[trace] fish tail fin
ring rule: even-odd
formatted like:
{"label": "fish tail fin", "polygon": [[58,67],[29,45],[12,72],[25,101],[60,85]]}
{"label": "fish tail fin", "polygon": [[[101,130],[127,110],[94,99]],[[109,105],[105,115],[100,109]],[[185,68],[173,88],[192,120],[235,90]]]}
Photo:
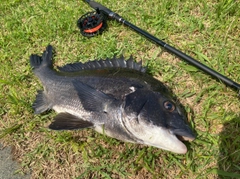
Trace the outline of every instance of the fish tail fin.
{"label": "fish tail fin", "polygon": [[34,110],[35,115],[36,114],[39,114],[51,108],[51,104],[47,98],[43,91],[38,91],[38,94],[36,95],[36,99],[32,106]]}
{"label": "fish tail fin", "polygon": [[33,69],[37,69],[37,68],[45,66],[46,67],[52,68],[53,66],[52,60],[53,52],[53,47],[50,45],[49,44],[46,48],[46,49],[43,54],[42,57],[35,54],[32,54],[30,57],[30,62],[31,66]]}

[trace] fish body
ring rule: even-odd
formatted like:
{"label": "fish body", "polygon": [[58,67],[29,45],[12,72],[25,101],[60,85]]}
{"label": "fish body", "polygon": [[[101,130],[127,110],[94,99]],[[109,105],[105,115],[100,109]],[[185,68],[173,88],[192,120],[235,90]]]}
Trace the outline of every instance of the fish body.
{"label": "fish body", "polygon": [[30,55],[30,63],[34,73],[40,80],[43,86],[44,90],[38,92],[33,107],[36,114],[52,109],[59,113],[48,127],[54,130],[71,130],[89,128],[93,128],[98,132],[123,141],[148,145],[157,147],[177,153],[183,154],[187,152],[187,148],[179,138],[192,141],[195,137],[192,131],[186,122],[186,119],[180,107],[176,105],[169,91],[162,83],[151,76],[145,73],[146,69],[139,63],[134,62],[132,58],[126,61],[123,57],[103,60],[97,60],[84,63],[79,63],[68,64],[55,70],[53,69],[52,56],[52,47],[50,44],[43,53],[42,57],[35,55]]}

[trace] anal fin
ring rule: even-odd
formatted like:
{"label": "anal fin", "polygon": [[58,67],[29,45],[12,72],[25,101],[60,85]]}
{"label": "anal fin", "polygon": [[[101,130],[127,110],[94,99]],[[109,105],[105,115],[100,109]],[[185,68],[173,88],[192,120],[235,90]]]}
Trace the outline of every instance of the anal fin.
{"label": "anal fin", "polygon": [[86,121],[80,118],[69,113],[59,113],[54,119],[54,120],[49,126],[50,129],[55,130],[70,130],[81,129],[93,127],[95,125],[92,122]]}
{"label": "anal fin", "polygon": [[43,91],[38,91],[38,94],[36,95],[36,99],[32,106],[34,110],[34,113],[37,114],[41,113],[49,109],[50,109],[50,102],[49,104],[48,100]]}

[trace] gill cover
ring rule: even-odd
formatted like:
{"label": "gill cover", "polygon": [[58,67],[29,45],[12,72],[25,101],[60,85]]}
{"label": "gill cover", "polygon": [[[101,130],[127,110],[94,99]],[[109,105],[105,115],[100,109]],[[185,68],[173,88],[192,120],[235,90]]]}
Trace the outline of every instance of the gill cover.
{"label": "gill cover", "polygon": [[[128,132],[138,138],[141,143],[148,145],[153,146],[167,150],[177,153],[183,154],[187,152],[187,148],[177,137],[177,135],[190,137],[195,138],[191,130],[185,122],[185,118],[177,111],[179,110],[172,101],[171,99],[162,94],[155,92],[140,89],[126,96],[125,101],[123,122]],[[168,100],[170,104],[164,103]]]}

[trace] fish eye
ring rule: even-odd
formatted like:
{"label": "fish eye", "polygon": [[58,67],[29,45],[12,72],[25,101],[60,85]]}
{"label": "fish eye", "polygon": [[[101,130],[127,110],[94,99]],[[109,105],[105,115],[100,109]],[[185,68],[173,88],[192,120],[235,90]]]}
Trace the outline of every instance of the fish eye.
{"label": "fish eye", "polygon": [[168,101],[165,101],[164,104],[165,109],[166,109],[171,112],[175,110],[175,106],[172,102]]}

